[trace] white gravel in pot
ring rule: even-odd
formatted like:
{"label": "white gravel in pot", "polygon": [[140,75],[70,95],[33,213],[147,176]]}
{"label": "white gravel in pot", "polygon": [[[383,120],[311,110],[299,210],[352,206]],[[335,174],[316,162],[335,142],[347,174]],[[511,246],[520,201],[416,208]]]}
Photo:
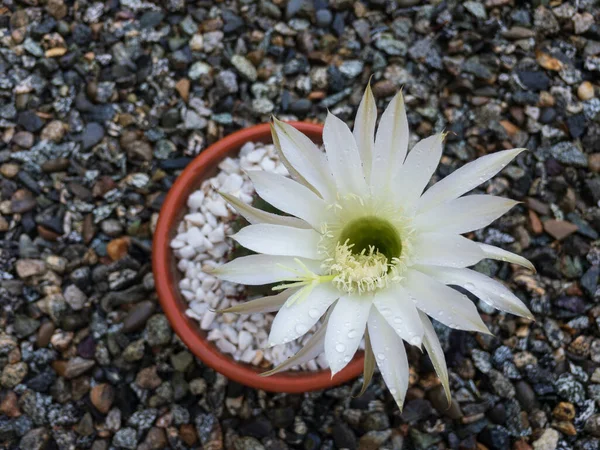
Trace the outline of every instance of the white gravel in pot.
{"label": "white gravel in pot", "polygon": [[[234,243],[229,236],[235,233],[232,229],[233,222],[239,217],[217,192],[229,193],[247,203],[253,202],[255,191],[245,171],[264,170],[288,176],[287,169],[280,161],[273,145],[246,143],[241,149],[237,158],[227,158],[220,163],[218,175],[202,182],[201,188],[190,195],[187,203],[189,210],[178,227],[178,234],[170,243],[178,262],[178,268],[184,276],[178,287],[189,304],[186,314],[199,322],[201,329],[208,331],[208,338],[222,352],[230,355],[236,360],[262,367],[278,365],[297,352],[312,335],[312,330],[300,339],[284,345],[267,348],[267,339],[274,314],[239,315],[230,313],[217,314],[212,309],[223,309],[249,299],[244,286],[220,280],[202,271],[204,265],[214,267],[227,262]],[[318,370],[329,367],[323,354],[315,360],[301,366],[302,370]]]}

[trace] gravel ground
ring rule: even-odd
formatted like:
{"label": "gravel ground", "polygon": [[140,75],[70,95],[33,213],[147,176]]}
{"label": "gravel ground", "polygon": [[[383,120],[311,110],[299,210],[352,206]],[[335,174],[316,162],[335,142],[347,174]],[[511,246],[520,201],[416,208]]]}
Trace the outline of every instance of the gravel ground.
{"label": "gravel ground", "polygon": [[[597,286],[600,269],[600,101],[597,81],[600,73],[600,5],[592,0],[518,2],[513,0],[458,1],[380,0],[322,0],[166,1],[3,0],[0,10],[0,306],[0,447],[14,449],[285,449],[392,449],[595,450],[600,448],[600,297]],[[536,314],[537,322],[530,323],[481,308],[496,338],[440,329],[450,368],[454,402],[448,410],[429,361],[417,351],[411,351],[412,379],[404,412],[400,414],[378,376],[363,397],[353,399],[361,380],[328,391],[301,395],[269,395],[234,384],[200,364],[179,342],[157,304],[149,262],[152,231],[166,191],[191,158],[223,135],[270,117],[323,120],[327,107],[344,119],[351,119],[370,75],[380,106],[403,85],[412,129],[422,137],[442,128],[450,132],[438,176],[443,176],[478,155],[521,145],[531,149],[482,189],[525,202],[475,238],[522,253],[538,266],[536,275],[496,262],[481,263],[478,269],[508,282]]]}

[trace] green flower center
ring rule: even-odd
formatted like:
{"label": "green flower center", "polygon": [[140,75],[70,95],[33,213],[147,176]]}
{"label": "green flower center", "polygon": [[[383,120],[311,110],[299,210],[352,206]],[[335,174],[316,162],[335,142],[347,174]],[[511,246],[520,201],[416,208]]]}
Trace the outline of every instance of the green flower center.
{"label": "green flower center", "polygon": [[351,221],[343,228],[338,241],[338,245],[347,245],[351,250],[352,254],[357,255],[370,253],[372,248],[377,253],[382,254],[390,262],[395,258],[400,258],[402,251],[402,242],[396,228],[389,222],[383,219],[373,216],[366,216]]}

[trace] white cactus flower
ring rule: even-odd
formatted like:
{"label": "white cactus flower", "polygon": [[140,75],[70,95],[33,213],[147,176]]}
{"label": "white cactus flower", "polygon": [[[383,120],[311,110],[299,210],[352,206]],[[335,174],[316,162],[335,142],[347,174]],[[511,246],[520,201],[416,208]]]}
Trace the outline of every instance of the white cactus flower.
{"label": "white cactus flower", "polygon": [[448,374],[442,349],[428,316],[452,328],[489,333],[474,304],[468,297],[447,285],[460,286],[494,307],[524,317],[533,318],[524,303],[502,284],[468,268],[485,258],[507,261],[534,270],[533,265],[523,257],[495,247],[474,242],[460,235],[487,226],[518,203],[506,198],[485,195],[461,196],[495,175],[525,149],[506,150],[487,155],[465,165],[424,191],[441,158],[444,134],[437,134],[420,141],[408,152],[409,132],[403,96],[399,92],[386,108],[375,133],[377,110],[371,90],[368,86],[358,110],[353,132],[336,116],[328,113],[323,132],[325,154],[307,137],[291,126],[275,119],[272,128],[274,142],[293,179],[262,171],[248,172],[257,193],[263,200],[291,216],[280,216],[256,209],[229,195],[224,197],[251,223],[232,237],[243,246],[259,254],[237,258],[213,271],[221,279],[249,285],[277,283],[275,295],[244,303],[226,311],[248,313],[277,311],[268,340],[270,345],[284,344],[301,337],[324,317],[321,327],[299,353],[269,373],[274,373],[308,361],[324,351],[333,376],[349,363],[365,336],[365,388],[370,380],[376,363],[396,403],[402,407],[409,380],[408,362],[403,342],[426,349],[449,398]]}

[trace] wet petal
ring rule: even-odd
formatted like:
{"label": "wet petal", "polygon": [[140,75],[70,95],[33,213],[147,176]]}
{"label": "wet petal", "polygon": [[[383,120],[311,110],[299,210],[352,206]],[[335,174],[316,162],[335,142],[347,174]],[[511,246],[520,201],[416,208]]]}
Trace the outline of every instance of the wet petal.
{"label": "wet petal", "polygon": [[331,304],[339,298],[340,292],[330,283],[322,283],[314,287],[310,285],[305,287],[297,292],[294,296],[289,299],[287,304],[283,306],[275,317],[272,324],[268,341],[270,346],[284,344],[292,341],[303,335],[310,330],[325,313]]}
{"label": "wet petal", "polygon": [[435,278],[445,284],[460,286],[473,294],[488,304],[496,308],[525,318],[534,319],[532,314],[521,300],[506,287],[500,283],[485,275],[470,269],[460,269],[445,267],[424,266],[417,269]]}
{"label": "wet petal", "polygon": [[258,253],[273,255],[293,256],[311,259],[320,259],[320,255],[317,249],[322,235],[311,229],[300,229],[282,225],[262,224],[257,224],[244,227],[239,232],[232,236],[238,243],[246,248]]}
{"label": "wet petal", "polygon": [[232,313],[245,314],[264,313],[278,311],[283,306],[290,296],[294,294],[298,289],[287,289],[273,296],[267,296],[237,304],[231,307],[217,311],[220,313]]}
{"label": "wet petal", "polygon": [[283,256],[261,255],[253,255],[237,258],[210,271],[210,273],[223,280],[229,281],[241,284],[254,285],[260,285],[274,283],[279,281],[297,278],[302,271],[299,261],[315,273],[320,273],[320,263],[313,260]]}
{"label": "wet petal", "polygon": [[325,154],[313,143],[311,139],[292,126],[276,119],[274,119],[272,130],[275,134],[285,161],[298,173],[301,178],[307,182],[310,186],[314,187],[323,198],[329,201],[334,200],[336,196],[335,185]]}
{"label": "wet petal", "polygon": [[518,155],[527,149],[519,148],[518,149],[506,150],[483,156],[469,163],[458,169],[434,185],[423,194],[418,203],[418,210],[424,212],[437,205],[448,200],[456,198],[471,190],[494,176],[514,159]]}
{"label": "wet petal", "polygon": [[323,134],[324,143],[330,168],[331,168],[338,190],[343,194],[347,194],[366,195],[368,192],[359,151],[356,142],[352,133],[346,124],[338,118],[332,114],[328,113],[325,123]]}
{"label": "wet petal", "polygon": [[304,186],[286,177],[276,174],[263,171],[249,171],[248,174],[253,184],[256,191],[260,197],[278,209],[301,219],[309,223],[315,229],[320,230],[320,226],[326,217],[326,203],[314,193]]}
{"label": "wet petal", "polygon": [[368,84],[357,111],[353,132],[363,166],[365,177],[368,181],[371,170],[371,161],[373,156],[373,152],[375,128],[377,117],[377,109],[370,85]]}
{"label": "wet petal", "polygon": [[413,242],[413,252],[412,261],[414,264],[427,265],[435,265],[457,267],[466,267],[474,265],[484,258],[484,254],[478,244],[462,236],[454,234],[446,234],[429,232],[417,235]]}
{"label": "wet petal", "polygon": [[468,297],[449,287],[429,276],[415,270],[410,270],[405,273],[403,285],[414,298],[417,308],[451,328],[474,331],[491,334],[481,318],[475,305]]}
{"label": "wet petal", "polygon": [[423,232],[430,231],[438,231],[446,233],[455,233],[460,234],[465,233],[485,227],[507,212],[519,202],[505,198],[486,195],[472,195],[464,197],[458,198],[436,206],[428,210],[424,213],[418,214],[413,223],[414,228]]}
{"label": "wet petal", "polygon": [[375,293],[374,304],[381,314],[400,337],[412,345],[420,347],[422,342],[423,330],[421,323],[419,319],[419,314],[407,291],[401,285],[394,284],[388,288],[380,290]]}
{"label": "wet petal", "polygon": [[443,350],[439,341],[439,339],[433,327],[431,322],[425,313],[419,311],[424,330],[424,345],[436,372],[443,386],[447,401],[449,406],[451,403],[451,396],[449,384],[449,380],[447,367]]}
{"label": "wet petal", "polygon": [[251,224],[265,223],[289,226],[299,228],[311,228],[308,223],[295,217],[278,215],[261,210],[245,203],[239,199],[229,194],[223,193],[219,194],[230,204],[234,207],[237,212],[247,220]]}
{"label": "wet petal", "polygon": [[483,252],[486,258],[488,258],[516,264],[536,272],[534,265],[528,260],[521,256],[503,249],[493,246],[487,244],[479,243],[478,245]]}
{"label": "wet petal", "polygon": [[376,308],[372,308],[368,323],[368,327],[371,344],[375,359],[380,371],[387,386],[398,406],[402,410],[405,397],[409,382],[409,366],[403,341],[389,325]]}
{"label": "wet petal", "polygon": [[373,194],[376,195],[386,191],[390,186],[391,181],[400,170],[406,157],[409,139],[409,127],[402,93],[400,90],[386,108],[381,118],[377,131],[372,163],[372,173],[378,175],[370,177],[370,182]]}
{"label": "wet petal", "polygon": [[343,296],[339,299],[330,317],[326,335],[325,346],[325,354],[332,372],[332,376],[341,370],[349,363],[356,352],[364,334],[366,324],[372,304],[372,296],[364,295],[351,294]]}

